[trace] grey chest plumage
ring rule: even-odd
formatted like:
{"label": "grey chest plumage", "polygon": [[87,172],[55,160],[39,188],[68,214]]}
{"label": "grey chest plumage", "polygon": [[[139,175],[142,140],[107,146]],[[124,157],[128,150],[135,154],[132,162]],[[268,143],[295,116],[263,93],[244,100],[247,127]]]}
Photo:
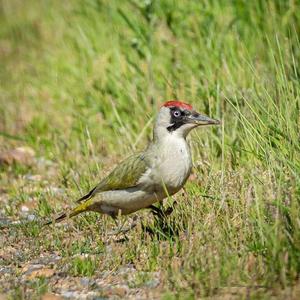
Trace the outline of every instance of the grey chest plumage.
{"label": "grey chest plumage", "polygon": [[157,189],[163,189],[167,188],[168,193],[172,194],[177,192],[178,190],[182,188],[190,174],[192,167],[192,163],[190,151],[189,147],[185,139],[174,138],[171,134],[158,146],[153,149],[148,149],[151,151],[152,161],[151,167],[145,176],[141,181],[157,187]]}

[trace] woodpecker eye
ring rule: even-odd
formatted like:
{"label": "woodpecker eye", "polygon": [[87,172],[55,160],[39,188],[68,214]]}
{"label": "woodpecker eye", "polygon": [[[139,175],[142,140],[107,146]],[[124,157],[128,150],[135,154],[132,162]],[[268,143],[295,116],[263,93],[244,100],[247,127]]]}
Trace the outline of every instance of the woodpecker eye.
{"label": "woodpecker eye", "polygon": [[174,117],[178,118],[179,117],[181,116],[181,112],[179,110],[175,110],[173,113]]}

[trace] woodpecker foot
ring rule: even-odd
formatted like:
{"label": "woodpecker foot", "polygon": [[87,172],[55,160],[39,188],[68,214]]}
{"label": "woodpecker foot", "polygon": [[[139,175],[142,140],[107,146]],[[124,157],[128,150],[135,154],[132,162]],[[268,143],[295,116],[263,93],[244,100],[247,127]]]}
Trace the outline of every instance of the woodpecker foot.
{"label": "woodpecker foot", "polygon": [[161,218],[164,217],[164,213],[163,210],[162,210],[159,208],[153,205],[151,205],[148,207],[147,208],[151,209],[152,214],[155,216],[157,216]]}
{"label": "woodpecker foot", "polygon": [[177,205],[177,203],[175,200],[172,205],[167,208],[164,213],[165,213],[166,217],[167,216],[171,215]]}
{"label": "woodpecker foot", "polygon": [[168,207],[167,209],[163,210],[153,205],[151,205],[147,208],[151,209],[152,212],[154,216],[157,216],[162,219],[170,215],[171,215],[174,210],[174,209],[178,202],[174,201],[173,205]]}

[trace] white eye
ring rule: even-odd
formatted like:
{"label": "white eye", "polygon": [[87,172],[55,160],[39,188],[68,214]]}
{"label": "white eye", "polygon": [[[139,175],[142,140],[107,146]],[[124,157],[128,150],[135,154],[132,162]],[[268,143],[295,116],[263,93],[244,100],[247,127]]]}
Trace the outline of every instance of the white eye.
{"label": "white eye", "polygon": [[175,110],[173,114],[176,118],[180,116],[181,116],[181,112],[179,110]]}

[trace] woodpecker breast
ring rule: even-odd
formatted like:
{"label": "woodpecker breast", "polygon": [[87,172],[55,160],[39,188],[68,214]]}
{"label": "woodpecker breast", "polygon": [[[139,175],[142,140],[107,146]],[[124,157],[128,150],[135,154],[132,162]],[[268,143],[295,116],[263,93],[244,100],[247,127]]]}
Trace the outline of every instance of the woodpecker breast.
{"label": "woodpecker breast", "polygon": [[140,183],[148,189],[153,189],[157,192],[164,192],[166,188],[170,196],[180,190],[183,186],[191,173],[192,165],[191,155],[189,147],[185,139],[172,135],[168,135],[158,143],[151,145],[147,152],[150,153],[151,159],[151,168],[141,177]]}
{"label": "woodpecker breast", "polygon": [[158,165],[158,171],[161,178],[163,182],[166,186],[171,191],[177,192],[185,183],[191,172],[192,167],[192,163],[190,150],[188,145],[185,139],[183,138],[174,137],[173,135],[169,135],[164,141],[161,146],[161,156],[160,161]]}

